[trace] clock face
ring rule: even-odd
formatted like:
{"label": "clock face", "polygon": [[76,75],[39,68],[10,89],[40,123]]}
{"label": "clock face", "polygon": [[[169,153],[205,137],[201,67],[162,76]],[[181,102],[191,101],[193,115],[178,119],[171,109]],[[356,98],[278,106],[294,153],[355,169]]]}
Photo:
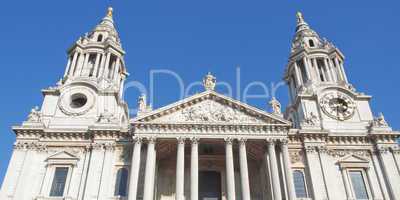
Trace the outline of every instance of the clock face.
{"label": "clock face", "polygon": [[352,117],[354,114],[356,106],[354,102],[350,97],[345,94],[336,92],[332,92],[324,95],[320,100],[320,104],[322,109],[325,114],[334,119],[340,120],[343,121],[348,119]]}

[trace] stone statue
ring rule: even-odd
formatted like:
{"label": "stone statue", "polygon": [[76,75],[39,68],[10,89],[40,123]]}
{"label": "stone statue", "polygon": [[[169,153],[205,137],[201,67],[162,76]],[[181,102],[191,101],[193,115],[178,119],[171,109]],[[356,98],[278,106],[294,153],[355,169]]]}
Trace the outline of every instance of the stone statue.
{"label": "stone statue", "polygon": [[204,86],[206,90],[214,90],[215,88],[216,82],[216,78],[209,72],[205,77],[203,80],[203,86]]}
{"label": "stone statue", "polygon": [[373,122],[373,126],[380,127],[387,127],[388,125],[388,123],[387,123],[383,114],[384,113],[379,113],[378,117],[375,118]]}
{"label": "stone statue", "polygon": [[40,122],[41,120],[41,111],[40,113],[39,108],[38,106],[34,106],[36,107],[32,108],[30,114],[29,113],[27,121],[32,122]]}
{"label": "stone statue", "polygon": [[272,97],[271,101],[269,102],[269,106],[270,105],[272,109],[272,113],[275,114],[280,115],[282,114],[281,109],[281,105],[279,101],[274,97]]}

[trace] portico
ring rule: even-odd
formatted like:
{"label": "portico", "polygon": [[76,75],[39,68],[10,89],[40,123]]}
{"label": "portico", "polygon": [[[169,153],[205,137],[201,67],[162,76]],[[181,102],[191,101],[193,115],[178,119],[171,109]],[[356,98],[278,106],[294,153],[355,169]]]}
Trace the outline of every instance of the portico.
{"label": "portico", "polygon": [[[130,183],[129,200],[136,200],[139,194],[143,196],[144,200],[162,199],[221,200],[231,200],[240,199],[244,200],[257,199],[294,199],[294,191],[287,144],[287,135],[291,127],[290,123],[278,115],[267,113],[217,93],[210,87],[206,91],[183,100],[175,104],[149,112],[144,111],[136,118],[131,121],[135,142],[132,157],[132,177]],[[144,183],[138,183],[137,173],[145,173]],[[214,181],[208,182],[204,179],[199,178],[199,174],[207,176]],[[139,184],[144,184],[143,192],[136,190]],[[145,164],[144,171],[138,172],[139,166]],[[143,145],[147,149],[140,150]],[[211,183],[215,187],[208,187]]]}

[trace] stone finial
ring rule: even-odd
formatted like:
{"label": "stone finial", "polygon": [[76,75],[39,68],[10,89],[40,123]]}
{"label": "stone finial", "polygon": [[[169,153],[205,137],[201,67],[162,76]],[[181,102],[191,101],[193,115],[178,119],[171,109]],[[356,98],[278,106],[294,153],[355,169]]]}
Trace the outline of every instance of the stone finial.
{"label": "stone finial", "polygon": [[305,23],[304,18],[302,13],[298,11],[296,14],[297,19],[297,23],[300,24],[301,24]]}
{"label": "stone finial", "polygon": [[269,104],[272,109],[272,113],[277,115],[281,115],[282,114],[281,109],[281,105],[279,101],[274,97],[272,97],[271,102],[270,100]]}
{"label": "stone finial", "polygon": [[214,77],[210,72],[204,77],[203,82],[203,86],[204,86],[206,90],[213,90],[215,89],[216,81],[216,77]]}
{"label": "stone finial", "polygon": [[112,18],[113,14],[113,8],[112,7],[108,7],[107,16],[108,17]]}

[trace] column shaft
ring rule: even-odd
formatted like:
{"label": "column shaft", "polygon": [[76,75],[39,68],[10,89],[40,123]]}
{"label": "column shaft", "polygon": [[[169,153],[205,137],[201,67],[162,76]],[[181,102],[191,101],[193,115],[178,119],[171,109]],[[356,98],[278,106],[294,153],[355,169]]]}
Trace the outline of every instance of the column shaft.
{"label": "column shaft", "polygon": [[95,65],[94,63],[94,68],[92,76],[95,76],[96,78],[99,69],[100,55],[102,54],[98,53],[96,55]]}
{"label": "column shaft", "polygon": [[274,200],[281,200],[282,198],[281,189],[280,184],[278,167],[277,163],[278,161],[276,157],[274,141],[268,141],[268,152],[270,160],[271,168],[272,183],[273,187]]}
{"label": "column shaft", "polygon": [[195,139],[192,139],[191,154],[191,198],[189,199],[194,200],[198,200],[198,143],[197,138],[193,138]]}
{"label": "column shaft", "polygon": [[144,195],[143,200],[153,200],[154,194],[154,189],[155,169],[156,154],[155,145],[155,139],[151,138],[149,141],[147,149],[146,167],[145,172],[144,191]]}
{"label": "column shaft", "polygon": [[176,200],[184,200],[184,156],[185,140],[182,138],[178,138],[177,153],[176,175]]}
{"label": "column shaft", "polygon": [[291,166],[289,153],[287,141],[283,141],[281,145],[282,154],[283,158],[283,162],[284,166],[286,182],[287,186],[288,198],[289,200],[293,200],[297,198],[296,197],[293,180],[293,176]]}
{"label": "column shaft", "polygon": [[137,190],[139,175],[140,168],[141,150],[141,145],[142,143],[141,138],[136,138],[132,155],[131,165],[130,174],[129,193],[128,191],[129,196],[129,200],[136,200],[137,196]]}
{"label": "column shaft", "polygon": [[239,153],[240,161],[240,168],[241,180],[242,198],[244,200],[250,200],[250,191],[249,182],[248,169],[247,156],[245,140],[243,139],[241,140],[240,141]]}
{"label": "column shaft", "polygon": [[228,138],[227,140],[226,138],[226,145],[225,143],[226,149],[226,168],[227,194],[228,200],[234,200],[236,199],[235,192],[235,183],[234,164],[233,154],[232,143],[232,139]]}
{"label": "column shaft", "polygon": [[73,73],[75,70],[77,63],[78,52],[75,51],[72,61],[68,74],[69,76],[73,76]]}

